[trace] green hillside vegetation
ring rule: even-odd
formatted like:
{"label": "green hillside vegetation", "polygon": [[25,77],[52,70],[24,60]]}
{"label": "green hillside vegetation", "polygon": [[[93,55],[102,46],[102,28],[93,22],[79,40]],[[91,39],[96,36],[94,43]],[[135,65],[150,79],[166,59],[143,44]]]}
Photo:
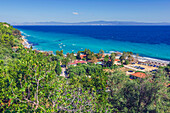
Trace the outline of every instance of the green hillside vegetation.
{"label": "green hillside vegetation", "polygon": [[11,55],[13,45],[14,46],[18,46],[22,44],[18,42],[22,41],[21,40],[21,35],[20,31],[14,28],[8,24],[6,23],[0,23],[0,60],[4,60],[6,63],[6,61],[11,59],[12,53]]}
{"label": "green hillside vegetation", "polygon": [[[105,112],[123,112],[130,113],[139,112],[166,113],[170,111],[170,88],[165,85],[169,83],[169,66],[160,69],[155,75],[147,77],[144,79],[132,80],[122,72],[116,69],[112,72],[106,72],[102,70],[107,67],[107,65],[113,66],[114,63],[108,64],[108,59],[106,56],[105,61],[106,63],[104,67],[92,63],[90,64],[79,64],[76,66],[68,66],[68,62],[77,58],[71,53],[66,55],[69,57],[64,58],[63,52],[56,51],[56,56],[52,54],[51,55],[33,50],[28,48],[24,48],[21,42],[21,33],[16,29],[6,23],[0,23],[0,112],[50,112]],[[64,64],[67,68],[68,78],[63,77],[59,75],[61,71],[60,63]],[[88,50],[86,50],[87,57],[84,59],[89,60],[96,60],[93,57],[93,53]],[[12,47],[17,47],[19,48],[16,50],[12,49]],[[114,55],[112,55],[111,61],[114,61]],[[99,57],[102,55],[97,55],[94,57]],[[80,60],[80,55],[76,57]],[[102,52],[98,54],[102,54]]]}

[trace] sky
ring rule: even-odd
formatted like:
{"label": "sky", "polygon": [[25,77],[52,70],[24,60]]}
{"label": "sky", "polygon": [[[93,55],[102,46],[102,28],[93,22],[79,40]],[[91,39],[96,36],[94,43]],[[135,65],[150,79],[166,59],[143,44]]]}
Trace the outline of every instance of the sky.
{"label": "sky", "polygon": [[101,20],[106,21],[127,21],[148,22],[170,22],[170,0],[0,0],[0,21],[12,23],[33,22],[47,22],[51,21],[62,22],[78,22],[97,21]]}

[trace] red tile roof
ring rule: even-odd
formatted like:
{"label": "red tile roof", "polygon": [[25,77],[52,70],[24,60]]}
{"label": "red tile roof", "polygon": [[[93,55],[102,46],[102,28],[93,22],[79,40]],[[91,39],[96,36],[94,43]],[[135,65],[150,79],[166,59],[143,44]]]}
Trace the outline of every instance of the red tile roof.
{"label": "red tile roof", "polygon": [[119,59],[115,59],[115,61],[121,61]]}
{"label": "red tile roof", "polygon": [[146,76],[146,74],[141,72],[137,72],[130,75],[141,78],[145,78]]}
{"label": "red tile roof", "polygon": [[85,61],[74,61],[77,63],[88,63]]}
{"label": "red tile roof", "polygon": [[100,59],[97,60],[99,61],[104,61],[104,59],[102,58]]}
{"label": "red tile roof", "polygon": [[170,87],[170,83],[166,86],[169,87]]}
{"label": "red tile roof", "polygon": [[[119,59],[115,59],[115,61],[121,61]],[[111,61],[110,59],[109,61]]]}
{"label": "red tile roof", "polygon": [[86,61],[91,63],[93,61],[91,60]]}
{"label": "red tile roof", "polygon": [[73,65],[79,63],[83,64],[84,63],[88,63],[85,61],[74,61],[73,63],[69,63],[69,65]]}
{"label": "red tile roof", "polygon": [[16,49],[20,48],[17,46],[15,47],[11,47],[15,49]]}
{"label": "red tile roof", "polygon": [[87,56],[85,55],[80,55],[81,59],[82,59]]}

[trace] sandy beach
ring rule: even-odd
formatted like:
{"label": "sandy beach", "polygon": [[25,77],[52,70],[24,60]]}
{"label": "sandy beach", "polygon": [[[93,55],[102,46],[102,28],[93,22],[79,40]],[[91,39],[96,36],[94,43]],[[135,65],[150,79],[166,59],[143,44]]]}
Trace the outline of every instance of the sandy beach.
{"label": "sandy beach", "polygon": [[[163,67],[164,66],[170,63],[170,61],[166,60],[163,60],[149,57],[145,57],[141,56],[137,57],[136,55],[132,55],[133,57],[138,59],[138,61],[143,62],[150,64],[152,64],[156,63],[161,65],[161,63]],[[112,51],[108,53],[105,53],[105,55],[109,55],[110,57],[111,53],[115,53],[115,52],[123,54],[123,53],[116,51]],[[119,58],[117,55],[117,59],[119,59],[120,55],[119,54]]]}

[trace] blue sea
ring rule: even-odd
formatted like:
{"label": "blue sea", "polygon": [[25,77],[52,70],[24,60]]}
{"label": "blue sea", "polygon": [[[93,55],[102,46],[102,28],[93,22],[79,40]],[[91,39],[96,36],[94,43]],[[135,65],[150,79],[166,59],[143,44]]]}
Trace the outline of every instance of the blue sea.
{"label": "blue sea", "polygon": [[134,53],[138,53],[141,56],[143,56],[155,58],[167,60],[170,60],[170,26],[13,26],[21,31],[22,31],[22,35],[26,36],[27,41],[32,44],[34,49],[48,51],[53,51],[55,54],[56,50],[62,50],[65,52],[63,53],[72,52],[76,52],[82,50],[86,48],[96,53],[101,49],[103,49],[107,54],[111,51],[119,51],[121,52],[126,51],[130,51]]}

